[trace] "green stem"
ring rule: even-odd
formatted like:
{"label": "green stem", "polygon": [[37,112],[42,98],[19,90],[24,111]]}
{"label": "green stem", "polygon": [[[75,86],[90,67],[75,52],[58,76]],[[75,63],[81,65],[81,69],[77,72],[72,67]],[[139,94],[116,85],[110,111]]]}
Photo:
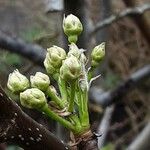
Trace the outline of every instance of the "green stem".
{"label": "green stem", "polygon": [[93,76],[95,68],[96,67],[91,66],[91,67],[88,73],[88,81],[90,81]]}
{"label": "green stem", "polygon": [[59,79],[58,84],[61,95],[62,99],[64,103],[67,103],[68,95],[67,96],[67,91],[66,82],[59,77]]}
{"label": "green stem", "polygon": [[46,92],[46,94],[50,97],[51,97],[52,100],[55,101],[55,102],[59,107],[63,109],[64,107],[64,105],[61,99],[52,91],[50,87],[49,86]]}
{"label": "green stem", "polygon": [[69,105],[68,110],[69,112],[73,112],[74,108],[75,92],[76,88],[76,84],[77,83],[73,82],[71,84],[71,90],[70,88],[71,91]]}
{"label": "green stem", "polygon": [[83,110],[81,120],[82,118],[81,122],[82,126],[86,126],[84,127],[89,126],[89,119],[88,106],[88,93],[85,89],[85,92],[84,90],[82,96],[83,106]]}
{"label": "green stem", "polygon": [[61,124],[65,127],[73,132],[75,132],[75,128],[74,125],[67,120],[59,116],[48,107],[48,105],[47,105],[40,110],[43,112],[49,117],[55,120]]}
{"label": "green stem", "polygon": [[87,127],[89,127],[89,120],[88,105],[88,92],[86,90],[82,91],[80,87],[78,87],[79,89],[79,97],[78,95],[79,99],[79,107],[78,105],[79,109],[79,115],[80,121],[82,126]]}

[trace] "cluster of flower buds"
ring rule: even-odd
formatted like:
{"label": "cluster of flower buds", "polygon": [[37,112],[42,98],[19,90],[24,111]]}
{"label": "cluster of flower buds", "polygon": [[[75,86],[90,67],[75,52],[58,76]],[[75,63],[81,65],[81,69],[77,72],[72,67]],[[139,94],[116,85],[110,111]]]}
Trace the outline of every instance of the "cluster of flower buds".
{"label": "cluster of flower buds", "polygon": [[49,78],[46,74],[39,72],[36,73],[35,76],[30,76],[30,83],[28,79],[17,70],[14,71],[14,72],[9,75],[8,80],[7,86],[9,90],[11,90],[13,93],[20,94],[20,101],[23,106],[29,108],[33,108],[38,109],[42,107],[46,104],[46,101],[45,94],[42,92],[46,91],[50,84],[50,82]]}
{"label": "cluster of flower buds", "polygon": [[[21,104],[25,107],[32,109],[37,109],[44,112],[48,113],[52,118],[58,121],[64,125],[77,133],[79,132],[84,133],[80,129],[87,130],[89,127],[89,119],[88,115],[87,94],[90,84],[92,80],[92,71],[98,66],[105,54],[105,43],[102,43],[94,48],[91,54],[91,69],[86,69],[87,59],[84,53],[85,50],[78,48],[76,44],[78,37],[81,33],[83,29],[82,25],[79,19],[75,16],[71,14],[64,18],[63,23],[63,28],[65,33],[68,37],[69,45],[69,52],[66,54],[65,50],[57,46],[53,46],[47,49],[46,57],[44,61],[44,65],[47,72],[50,75],[58,82],[58,86],[60,91],[60,95],[52,85],[50,85],[50,81],[49,76],[41,72],[37,72],[34,76],[30,76],[30,81],[23,75],[17,70],[10,74],[8,80],[7,87],[14,93],[19,95]],[[57,109],[66,110],[70,113],[69,114],[77,112],[76,117],[74,114],[71,118],[71,120],[69,123],[69,118],[65,119],[58,116],[57,112],[60,112],[60,110],[55,112],[54,110],[49,110],[53,107],[47,104],[47,97],[50,97],[54,105],[59,107]],[[76,107],[75,102],[77,105]]]}

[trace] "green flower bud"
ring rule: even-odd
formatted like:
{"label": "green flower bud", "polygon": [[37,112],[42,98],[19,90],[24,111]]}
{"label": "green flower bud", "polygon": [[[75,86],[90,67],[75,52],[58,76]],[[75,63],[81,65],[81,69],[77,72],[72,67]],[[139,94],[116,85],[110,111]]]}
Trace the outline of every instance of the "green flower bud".
{"label": "green flower bud", "polygon": [[97,61],[95,62],[100,62],[102,60],[105,55],[105,42],[102,43],[94,48],[91,54],[92,60]]}
{"label": "green flower bud", "polygon": [[63,61],[66,57],[66,53],[65,50],[57,46],[53,46],[53,47],[47,49],[49,56],[49,60],[52,66],[57,68],[61,68],[60,67],[62,64],[62,59]]}
{"label": "green flower bud", "polygon": [[54,67],[52,65],[50,61],[50,58],[48,53],[47,52],[46,57],[44,61],[44,65],[48,74],[54,75],[57,71],[58,70]]}
{"label": "green flower bud", "polygon": [[76,44],[72,43],[69,45],[69,49],[68,56],[70,57],[72,55],[76,57],[77,58],[81,57],[80,56],[80,51],[77,46]]}
{"label": "green flower bud", "polygon": [[81,74],[81,65],[77,58],[74,56],[72,55],[66,59],[63,63],[63,64],[60,69],[60,75],[62,79],[67,80],[76,80]]}
{"label": "green flower bud", "polygon": [[83,27],[79,19],[75,16],[71,14],[69,15],[65,18],[64,16],[63,25],[64,32],[68,37],[68,39],[70,43],[76,43],[78,36],[79,35],[80,35],[83,30]]}
{"label": "green flower bud", "polygon": [[45,74],[40,72],[38,72],[34,75],[36,76],[30,76],[31,87],[40,89],[42,91],[46,91],[50,83],[49,77]]}
{"label": "green flower bud", "polygon": [[16,69],[15,71],[14,69],[14,72],[9,74],[7,85],[8,89],[15,93],[18,93],[23,91],[28,88],[29,88],[30,84],[29,86],[29,80]]}
{"label": "green flower bud", "polygon": [[36,88],[30,88],[32,89],[27,89],[27,90],[21,93],[20,94],[20,99],[21,105],[27,108],[34,109],[40,109],[46,105],[47,103],[47,101],[44,93],[40,90]]}

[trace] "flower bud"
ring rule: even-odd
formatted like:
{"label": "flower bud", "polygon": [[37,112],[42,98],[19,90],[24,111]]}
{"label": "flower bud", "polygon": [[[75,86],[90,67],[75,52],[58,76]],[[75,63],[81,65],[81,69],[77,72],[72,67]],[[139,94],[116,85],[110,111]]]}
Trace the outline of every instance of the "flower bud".
{"label": "flower bud", "polygon": [[75,16],[71,14],[69,15],[65,18],[64,16],[63,25],[64,32],[68,37],[68,39],[70,43],[75,43],[77,42],[78,34],[79,36],[82,31],[83,31],[83,27],[79,19]]}
{"label": "flower bud", "polygon": [[34,75],[36,76],[30,76],[31,87],[40,89],[42,91],[46,91],[50,83],[49,77],[45,74],[40,72],[38,72]]}
{"label": "flower bud", "polygon": [[72,43],[69,45],[69,49],[68,56],[70,57],[72,55],[76,57],[77,58],[81,57],[80,56],[80,51],[77,46],[76,44]]}
{"label": "flower bud", "polygon": [[47,104],[47,101],[44,93],[40,90],[36,88],[30,88],[32,89],[27,89],[27,90],[21,93],[20,94],[20,99],[21,105],[27,108],[34,109],[39,109],[43,107]]}
{"label": "flower bud", "polygon": [[52,75],[56,73],[57,69],[54,67],[52,65],[50,61],[49,54],[47,52],[46,57],[44,61],[44,65],[47,72],[47,73]]}
{"label": "flower bud", "polygon": [[60,69],[60,75],[62,79],[67,80],[76,80],[81,74],[81,65],[77,58],[74,56],[72,55],[66,59],[63,63],[63,64]]}
{"label": "flower bud", "polygon": [[18,93],[23,91],[29,87],[30,85],[29,84],[29,80],[16,69],[15,71],[14,69],[14,72],[9,74],[7,85],[8,89],[15,93]]}
{"label": "flower bud", "polygon": [[62,64],[62,59],[63,61],[66,57],[66,53],[65,50],[57,46],[53,46],[53,47],[47,49],[49,55],[49,59],[52,66],[57,68],[61,68],[60,67]]}
{"label": "flower bud", "polygon": [[102,43],[94,48],[91,55],[92,59],[99,62],[99,61],[103,60],[102,59],[105,55],[105,42]]}
{"label": "flower bud", "polygon": [[92,66],[97,66],[98,64],[98,62],[99,64],[105,55],[105,42],[104,42],[94,48],[91,54],[92,62]]}

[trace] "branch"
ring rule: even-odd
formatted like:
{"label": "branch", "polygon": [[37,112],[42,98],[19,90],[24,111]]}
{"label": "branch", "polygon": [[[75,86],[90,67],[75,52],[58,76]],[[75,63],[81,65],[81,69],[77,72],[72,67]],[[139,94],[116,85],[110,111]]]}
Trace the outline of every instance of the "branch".
{"label": "branch", "polygon": [[115,105],[111,105],[113,106],[107,107],[105,111],[102,119],[101,122],[98,127],[97,133],[101,133],[103,135],[99,137],[98,138],[98,146],[100,150],[104,145],[110,128],[110,126],[112,115],[114,111]]}
{"label": "branch", "polygon": [[129,16],[142,15],[144,12],[149,10],[150,8],[150,4],[148,3],[146,4],[144,4],[140,6],[132,8],[128,8],[124,10],[118,14],[116,15],[112,15],[109,17],[97,23],[97,24],[93,30],[92,30],[90,34],[92,35],[94,34],[99,30],[110,25],[115,22],[127,16]]}
{"label": "branch", "polygon": [[117,87],[114,90],[102,93],[103,94],[100,94],[99,89],[95,88],[91,88],[89,96],[90,96],[90,99],[101,105],[103,106],[101,107],[106,107],[116,102],[117,102],[123,98],[128,92],[132,90],[139,85],[140,85],[140,83],[144,80],[150,79],[150,65],[148,65],[146,66],[141,69],[140,69],[131,75],[127,80],[122,83]]}
{"label": "branch", "polygon": [[46,51],[41,47],[35,44],[32,44],[24,42],[22,39],[17,38],[13,38],[7,35],[1,31],[0,32],[0,48],[2,48],[10,51],[11,52],[15,53],[20,54],[25,57],[31,60],[35,63],[41,66],[43,66],[43,61],[45,57],[45,53]]}
{"label": "branch", "polygon": [[143,130],[137,137],[129,146],[127,149],[128,150],[148,150],[150,147],[150,141],[149,143],[150,135],[150,121]]}
{"label": "branch", "polygon": [[[149,16],[145,16],[143,12],[140,16],[135,16],[133,19],[136,24],[141,32],[141,35],[142,33],[144,37],[148,44],[150,43],[150,32],[149,28],[150,24],[149,20]],[[135,7],[137,3],[137,2],[141,2],[143,1],[133,0],[123,0],[127,7]],[[144,5],[147,5],[148,8],[150,5],[150,3]]]}
{"label": "branch", "polygon": [[9,144],[13,144],[18,145],[26,150],[36,149],[37,150],[43,150],[41,149],[48,150],[56,150],[54,149],[63,150],[68,149],[68,147],[66,146],[59,140],[50,132],[47,130],[41,125],[36,122],[22,111],[20,108],[14,101],[10,100],[4,92],[0,86],[0,143],[6,142]]}

